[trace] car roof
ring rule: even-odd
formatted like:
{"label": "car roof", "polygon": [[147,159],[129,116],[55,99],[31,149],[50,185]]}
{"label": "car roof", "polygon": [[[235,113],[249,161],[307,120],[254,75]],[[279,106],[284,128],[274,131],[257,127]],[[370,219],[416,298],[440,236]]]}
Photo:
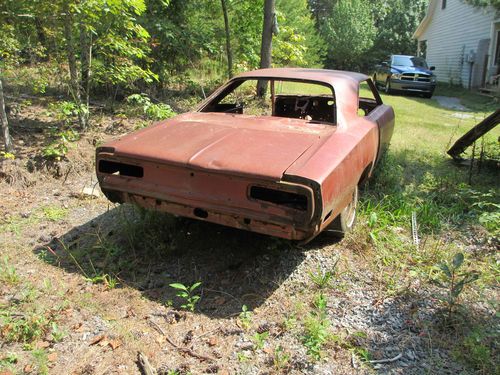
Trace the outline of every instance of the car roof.
{"label": "car roof", "polygon": [[364,74],[355,72],[336,70],[305,68],[270,68],[266,69],[261,69],[242,73],[231,80],[264,78],[273,79],[282,79],[310,81],[326,84],[333,87],[334,91],[338,115],[338,120],[342,119],[344,113],[356,113],[358,106],[359,83],[366,80],[370,77]]}
{"label": "car roof", "polygon": [[260,78],[258,77],[274,78],[315,81],[333,85],[334,81],[353,81],[358,84],[369,77],[364,74],[355,72],[335,70],[304,68],[270,68],[266,69],[259,69],[242,73],[234,78]]}

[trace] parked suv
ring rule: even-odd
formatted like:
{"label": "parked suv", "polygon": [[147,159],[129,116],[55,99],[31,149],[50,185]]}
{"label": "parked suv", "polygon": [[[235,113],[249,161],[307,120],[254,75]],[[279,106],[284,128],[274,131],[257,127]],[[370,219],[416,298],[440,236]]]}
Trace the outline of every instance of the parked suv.
{"label": "parked suv", "polygon": [[385,92],[389,94],[398,91],[402,91],[422,93],[424,97],[431,98],[433,94],[436,84],[436,78],[433,72],[434,66],[428,67],[424,58],[405,55],[391,55],[389,59],[376,66],[373,80],[378,87],[383,87]]}

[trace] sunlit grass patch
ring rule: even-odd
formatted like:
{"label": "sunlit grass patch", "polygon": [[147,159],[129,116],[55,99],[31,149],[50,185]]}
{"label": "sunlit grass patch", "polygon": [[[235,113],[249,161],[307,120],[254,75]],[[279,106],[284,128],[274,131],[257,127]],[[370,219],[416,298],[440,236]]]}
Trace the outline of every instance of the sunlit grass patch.
{"label": "sunlit grass patch", "polygon": [[51,221],[59,221],[63,219],[67,216],[68,212],[68,209],[61,207],[53,205],[52,205],[42,208],[42,210],[45,217],[45,218]]}

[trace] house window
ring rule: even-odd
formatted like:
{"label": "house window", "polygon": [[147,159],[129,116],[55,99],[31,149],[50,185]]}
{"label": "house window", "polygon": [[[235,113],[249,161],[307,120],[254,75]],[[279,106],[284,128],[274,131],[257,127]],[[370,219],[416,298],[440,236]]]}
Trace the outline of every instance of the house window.
{"label": "house window", "polygon": [[441,8],[444,9],[446,8],[447,2],[446,0],[442,0],[442,4]]}

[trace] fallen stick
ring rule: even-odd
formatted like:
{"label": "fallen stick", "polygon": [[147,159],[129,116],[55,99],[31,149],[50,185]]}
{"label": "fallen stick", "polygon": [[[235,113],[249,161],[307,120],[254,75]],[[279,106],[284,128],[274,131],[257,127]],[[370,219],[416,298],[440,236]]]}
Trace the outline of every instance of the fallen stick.
{"label": "fallen stick", "polygon": [[200,339],[208,335],[218,332],[220,332],[221,328],[219,327],[215,329],[207,332],[196,337],[194,337],[192,341],[195,341]]}
{"label": "fallen stick", "polygon": [[156,371],[149,362],[149,361],[146,355],[141,352],[138,352],[138,361],[140,365],[142,368],[144,375],[157,375]]}
{"label": "fallen stick", "polygon": [[402,357],[402,353],[399,353],[398,355],[394,357],[389,359],[373,360],[369,360],[368,362],[372,364],[373,364],[392,363],[398,360]]}
{"label": "fallen stick", "polygon": [[188,348],[180,347],[177,345],[166,336],[165,337],[166,341],[171,345],[178,351],[189,355],[200,360],[205,361],[214,362],[215,360],[213,358],[199,354],[194,352],[190,349]]}
{"label": "fallen stick", "polygon": [[161,334],[164,336],[166,336],[166,334],[162,328],[155,322],[149,319],[148,318],[148,323],[156,330]]}

